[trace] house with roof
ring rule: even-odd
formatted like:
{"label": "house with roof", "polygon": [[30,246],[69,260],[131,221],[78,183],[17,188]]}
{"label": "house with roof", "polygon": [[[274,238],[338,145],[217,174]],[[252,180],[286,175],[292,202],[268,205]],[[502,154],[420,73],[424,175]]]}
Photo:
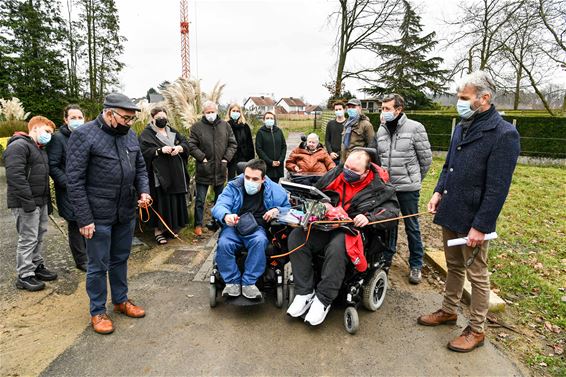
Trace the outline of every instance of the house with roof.
{"label": "house with roof", "polygon": [[291,114],[304,114],[306,109],[306,105],[302,99],[291,97],[286,98],[281,98],[276,104],[276,106],[280,106],[286,113]]}
{"label": "house with roof", "polygon": [[319,105],[307,105],[305,110],[305,114],[310,115],[319,115],[321,114],[323,110],[321,106]]}
{"label": "house with roof", "polygon": [[264,96],[259,96],[257,97],[249,97],[244,103],[244,107],[247,112],[253,114],[262,114],[266,112],[275,112],[275,108],[276,104],[272,98]]}

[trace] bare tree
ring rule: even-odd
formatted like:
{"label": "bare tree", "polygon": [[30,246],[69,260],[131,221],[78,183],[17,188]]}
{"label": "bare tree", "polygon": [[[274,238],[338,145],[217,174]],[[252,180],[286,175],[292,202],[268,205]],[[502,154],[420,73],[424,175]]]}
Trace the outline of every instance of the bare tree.
{"label": "bare tree", "polygon": [[469,73],[477,69],[492,71],[495,64],[501,57],[500,55],[511,35],[504,33],[505,28],[512,16],[524,5],[526,0],[482,0],[461,6],[461,17],[458,17],[458,21],[452,21],[446,22],[451,29],[458,30],[447,42],[451,46],[460,44],[466,46],[465,55],[458,62],[454,73],[463,72]]}
{"label": "bare tree", "polygon": [[340,5],[340,9],[330,15],[331,19],[337,18],[339,26],[336,39],[335,46],[337,53],[336,73],[334,81],[325,85],[326,87],[331,89],[333,97],[338,98],[344,89],[344,80],[350,77],[353,77],[367,70],[365,69],[355,72],[346,70],[347,57],[350,52],[357,50],[367,50],[377,41],[385,36],[388,28],[394,25],[393,15],[400,1],[396,0],[339,0]]}
{"label": "bare tree", "polygon": [[563,0],[538,0],[538,13],[543,24],[551,35],[551,40],[553,40],[555,44],[555,49],[562,53],[558,57],[550,57],[554,60],[559,63],[563,69],[566,69],[566,2]]}

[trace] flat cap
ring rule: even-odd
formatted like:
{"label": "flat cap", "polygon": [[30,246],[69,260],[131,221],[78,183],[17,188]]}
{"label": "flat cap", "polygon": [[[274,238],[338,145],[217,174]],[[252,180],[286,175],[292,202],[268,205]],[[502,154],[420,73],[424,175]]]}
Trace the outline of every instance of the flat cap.
{"label": "flat cap", "polygon": [[361,106],[361,101],[355,98],[350,99],[347,103],[347,105],[350,105]]}
{"label": "flat cap", "polygon": [[105,108],[118,108],[126,110],[140,111],[140,108],[136,106],[130,98],[122,94],[118,93],[111,93],[106,96],[103,104]]}

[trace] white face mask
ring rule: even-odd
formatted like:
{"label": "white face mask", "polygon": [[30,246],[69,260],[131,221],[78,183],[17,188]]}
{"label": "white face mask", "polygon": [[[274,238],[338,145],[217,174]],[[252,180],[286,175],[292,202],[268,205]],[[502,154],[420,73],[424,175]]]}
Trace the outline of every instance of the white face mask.
{"label": "white face mask", "polygon": [[213,113],[211,113],[205,114],[205,118],[211,123],[212,123],[216,120],[217,116],[217,113],[215,112]]}

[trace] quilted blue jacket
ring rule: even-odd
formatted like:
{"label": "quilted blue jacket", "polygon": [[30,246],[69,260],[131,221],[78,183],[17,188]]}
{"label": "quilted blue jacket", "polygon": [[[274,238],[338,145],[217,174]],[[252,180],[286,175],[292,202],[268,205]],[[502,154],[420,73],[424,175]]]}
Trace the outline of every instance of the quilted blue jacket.
{"label": "quilted blue jacket", "polygon": [[460,124],[456,127],[442,171],[435,189],[442,197],[433,222],[456,232],[467,234],[472,227],[483,233],[487,233],[495,231],[497,219],[508,194],[513,174],[520,151],[520,145],[519,134],[513,125],[504,120],[493,106],[487,112],[478,114],[471,125],[467,134],[463,138],[463,129]]}
{"label": "quilted blue jacket", "polygon": [[[212,216],[223,224],[225,224],[224,220],[225,214],[237,214],[243,204],[244,190],[244,179],[243,174],[241,174],[230,181],[221,194],[212,210]],[[267,211],[273,208],[278,208],[281,213],[290,210],[290,205],[287,193],[280,185],[272,181],[269,177],[265,176],[264,187],[264,205]]]}
{"label": "quilted blue jacket", "polygon": [[87,123],[73,132],[68,142],[66,170],[68,193],[79,227],[94,223],[109,225],[116,223],[126,223],[134,219],[138,196],[142,193],[149,193],[148,177],[145,165],[136,134],[131,130],[125,135],[115,135],[100,115],[94,120]]}

